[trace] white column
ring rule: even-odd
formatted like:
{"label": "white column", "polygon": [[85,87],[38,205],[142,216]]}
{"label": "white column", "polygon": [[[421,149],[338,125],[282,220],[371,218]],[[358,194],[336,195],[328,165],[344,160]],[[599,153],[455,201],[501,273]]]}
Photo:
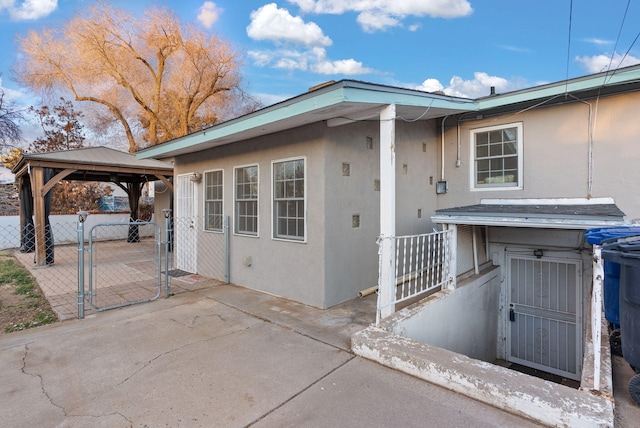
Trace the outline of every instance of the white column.
{"label": "white column", "polygon": [[[394,237],[396,232],[395,222],[396,213],[395,130],[396,106],[392,104],[383,108],[380,113],[380,234],[382,238]],[[382,239],[380,260],[381,264],[379,291],[380,306],[381,310],[380,317],[385,318],[395,312],[396,275],[395,242],[389,239]]]}

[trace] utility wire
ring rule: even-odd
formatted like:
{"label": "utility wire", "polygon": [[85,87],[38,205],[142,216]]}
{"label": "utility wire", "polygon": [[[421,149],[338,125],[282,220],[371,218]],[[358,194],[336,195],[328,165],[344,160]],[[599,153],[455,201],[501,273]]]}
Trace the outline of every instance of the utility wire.
{"label": "utility wire", "polygon": [[567,54],[566,69],[565,90],[565,94],[567,91],[569,75],[570,53],[571,47],[571,40],[572,18],[572,14],[573,2],[574,1],[570,0],[569,11],[569,24],[568,35]]}
{"label": "utility wire", "polygon": [[630,4],[630,0],[628,0],[627,4],[620,27],[618,34],[610,60],[609,64],[607,68],[607,72],[611,70],[611,65],[614,57],[617,50],[617,46],[619,42],[624,24],[626,20],[626,18]]}

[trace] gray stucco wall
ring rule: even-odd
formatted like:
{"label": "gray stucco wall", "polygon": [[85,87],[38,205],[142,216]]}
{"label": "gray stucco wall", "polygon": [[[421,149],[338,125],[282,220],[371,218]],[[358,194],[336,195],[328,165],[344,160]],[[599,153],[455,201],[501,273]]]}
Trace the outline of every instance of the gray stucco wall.
{"label": "gray stucco wall", "polygon": [[[380,125],[378,121],[365,121],[347,125],[325,129],[325,227],[325,270],[327,307],[355,297],[359,291],[377,284],[378,274],[378,248],[376,241],[380,228],[380,193],[375,187],[375,181],[380,179],[380,148],[379,133]],[[437,162],[435,158],[435,122],[422,122],[408,123],[399,120],[396,125],[396,228],[399,235],[427,233],[433,228],[430,217],[436,205],[435,187]],[[353,215],[359,216],[360,227],[352,227]],[[349,164],[350,176],[343,175],[343,164]],[[372,139],[372,148],[367,148],[367,137]]]}
{"label": "gray stucco wall", "polygon": [[[377,284],[378,266],[378,247],[375,241],[379,234],[380,193],[375,188],[375,181],[379,179],[379,121],[365,121],[333,128],[319,123],[235,144],[176,157],[175,162],[175,175],[222,169],[224,178],[224,213],[230,217],[233,229],[233,167],[259,164],[259,237],[231,234],[231,282],[319,307],[326,308],[356,297],[359,291]],[[397,229],[399,234],[415,234],[429,232],[433,227],[430,217],[436,205],[435,184],[437,180],[436,137],[436,122],[398,122],[396,142],[397,182]],[[271,161],[302,156],[306,159],[307,239],[304,243],[272,240]],[[206,268],[206,244],[214,240],[211,232],[200,230],[199,266]],[[198,184],[197,214],[204,216],[204,182]],[[349,164],[349,176],[343,175],[343,164]],[[359,227],[353,225],[354,215],[359,217]],[[367,147],[367,136],[372,139],[372,148]],[[243,263],[247,258],[251,259],[251,267]]]}
{"label": "gray stucco wall", "polygon": [[499,267],[458,285],[458,289],[439,291],[416,306],[409,309],[406,316],[401,312],[397,314],[392,333],[465,355],[469,357],[493,363],[496,358],[497,344],[498,312],[501,284]]}
{"label": "gray stucco wall", "polygon": [[[232,231],[234,206],[233,175],[234,167],[257,164],[259,168],[259,233],[257,237],[243,236],[231,232],[230,249],[231,282],[268,293],[288,298],[317,307],[325,307],[324,284],[324,189],[323,172],[324,158],[321,124],[302,128],[226,146],[177,157],[174,168],[176,175],[197,171],[202,172],[222,168],[224,180],[224,214],[230,217]],[[306,157],[307,233],[307,242],[280,241],[272,239],[271,161],[296,157]],[[197,216],[204,216],[204,184],[198,183]],[[212,233],[200,230],[201,239]],[[247,257],[253,262],[248,267],[244,262]]]}
{"label": "gray stucco wall", "polygon": [[[588,194],[589,168],[589,106],[581,101],[570,104],[536,109],[520,113],[475,120],[460,121],[459,135],[456,121],[450,118],[445,124],[445,173],[449,186],[449,193],[438,197],[438,209],[475,204],[486,198],[586,198]],[[630,192],[629,188],[640,181],[640,170],[637,166],[640,159],[640,153],[637,149],[637,112],[640,108],[640,93],[631,93],[622,95],[603,97],[599,100],[586,100],[592,105],[593,123],[593,188],[592,197],[613,197],[620,208],[631,218],[640,218],[640,192]],[[469,179],[472,160],[470,150],[470,130],[477,128],[523,122],[524,187],[520,190],[499,190],[481,191],[471,190]],[[460,166],[456,167],[458,136],[460,140],[461,158]]]}

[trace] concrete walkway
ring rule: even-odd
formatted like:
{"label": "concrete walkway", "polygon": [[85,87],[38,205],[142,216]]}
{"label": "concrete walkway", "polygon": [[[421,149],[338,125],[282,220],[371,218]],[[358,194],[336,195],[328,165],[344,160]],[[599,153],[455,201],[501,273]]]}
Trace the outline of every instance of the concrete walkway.
{"label": "concrete walkway", "polygon": [[374,317],[375,295],[323,311],[238,287],[200,281],[193,289],[170,298],[92,315],[83,320],[72,320],[32,330],[0,336],[0,419],[2,427],[213,427],[284,427],[359,427],[390,426],[470,427],[538,426],[532,423],[460,395],[358,357],[350,352],[350,335],[365,327]]}

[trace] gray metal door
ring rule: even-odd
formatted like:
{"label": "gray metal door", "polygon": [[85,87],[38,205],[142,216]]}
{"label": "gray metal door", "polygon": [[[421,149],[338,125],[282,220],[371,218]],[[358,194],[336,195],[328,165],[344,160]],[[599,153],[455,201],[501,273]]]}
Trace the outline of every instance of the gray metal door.
{"label": "gray metal door", "polygon": [[507,357],[509,361],[579,381],[581,375],[582,355],[581,266],[580,260],[529,257],[520,254],[507,254],[508,304]]}

